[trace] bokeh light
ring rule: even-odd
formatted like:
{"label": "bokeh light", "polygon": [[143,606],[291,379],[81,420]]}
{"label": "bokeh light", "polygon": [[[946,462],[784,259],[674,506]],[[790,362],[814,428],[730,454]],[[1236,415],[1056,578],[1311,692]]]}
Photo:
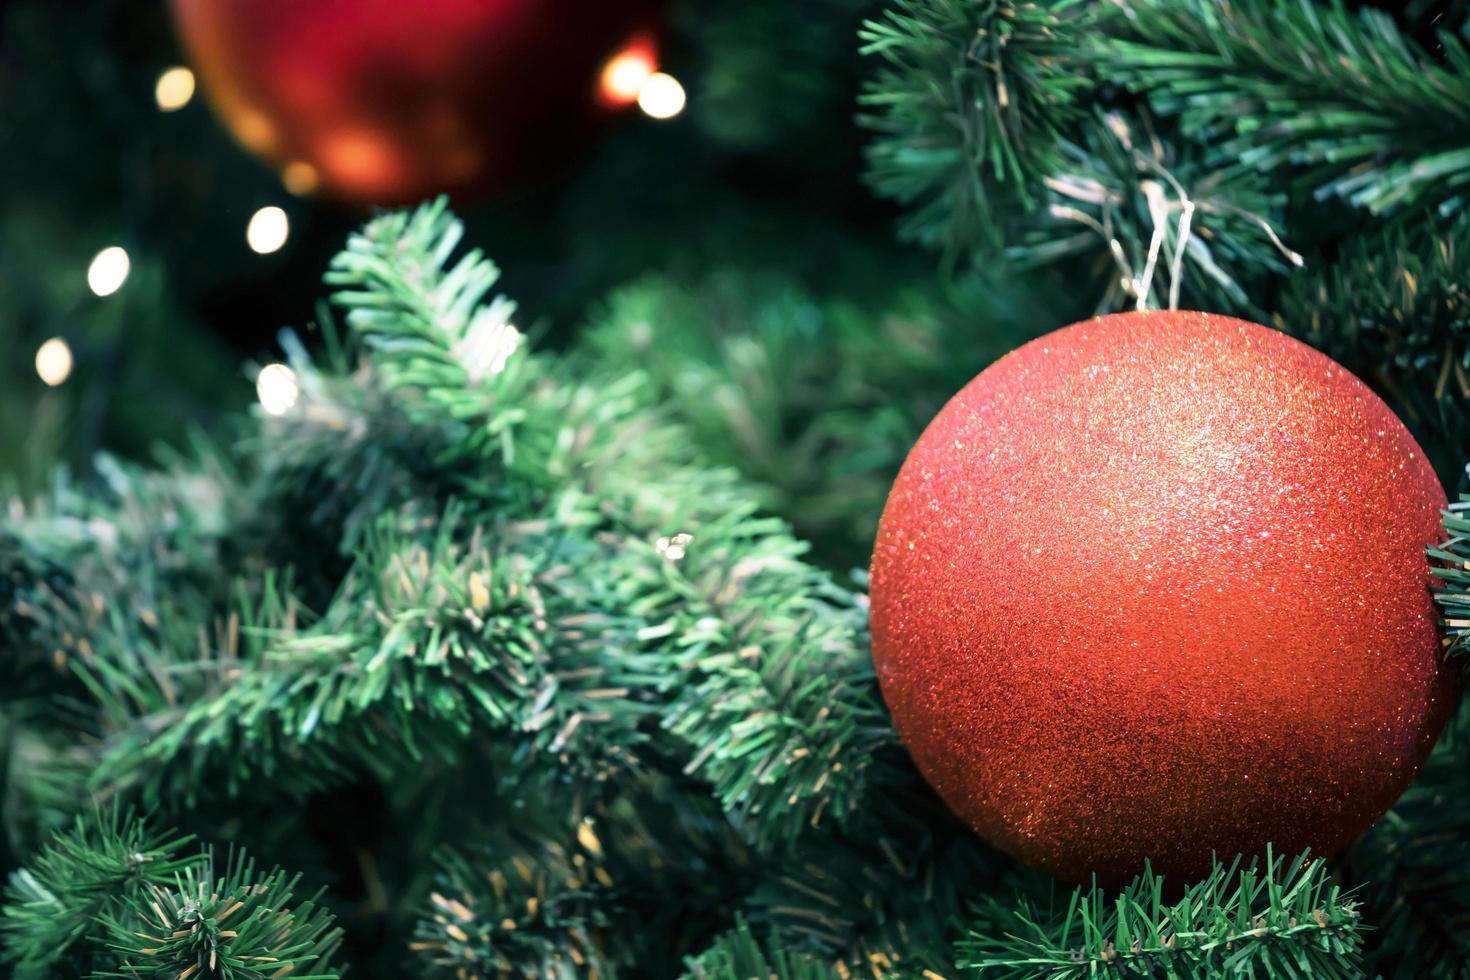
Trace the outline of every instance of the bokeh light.
{"label": "bokeh light", "polygon": [[130,271],[130,259],[126,251],[117,245],[105,248],[96,255],[89,266],[87,274],[88,285],[97,296],[105,297],[114,293],[125,283]]}
{"label": "bokeh light", "polygon": [[299,160],[286,164],[281,173],[282,183],[288,192],[298,196],[310,194],[317,188],[320,179],[315,167],[304,161]]}
{"label": "bokeh light", "polygon": [[300,389],[295,372],[287,365],[280,363],[273,363],[265,366],[258,375],[256,385],[257,396],[262,407],[268,414],[276,416],[284,415],[295,405],[299,397]]}
{"label": "bokeh light", "polygon": [[261,254],[273,253],[283,247],[289,235],[289,221],[283,209],[275,206],[268,206],[259,209],[252,216],[247,226],[246,235],[247,243],[252,250]]}
{"label": "bokeh light", "polygon": [[657,68],[651,42],[641,39],[631,43],[606,63],[601,74],[599,88],[603,100],[609,104],[623,106],[636,103],[642,90]]}
{"label": "bokeh light", "polygon": [[642,87],[638,97],[638,105],[645,114],[655,119],[668,119],[678,115],[683,109],[686,103],[686,95],[683,86],[672,76],[658,71],[650,76]]}
{"label": "bokeh light", "polygon": [[59,337],[53,337],[41,344],[35,355],[35,368],[41,380],[48,386],[57,386],[63,383],[71,374],[74,362],[71,350],[66,341]]}
{"label": "bokeh light", "polygon": [[160,110],[167,112],[175,111],[185,106],[193,97],[195,90],[195,78],[193,72],[187,67],[177,66],[168,69],[159,76],[155,88],[155,100]]}

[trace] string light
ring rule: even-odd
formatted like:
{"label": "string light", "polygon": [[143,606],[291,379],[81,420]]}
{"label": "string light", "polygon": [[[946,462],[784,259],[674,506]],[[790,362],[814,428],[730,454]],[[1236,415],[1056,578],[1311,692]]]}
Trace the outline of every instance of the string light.
{"label": "string light", "polygon": [[287,164],[283,169],[281,175],[283,184],[288,192],[294,195],[300,196],[308,194],[315,190],[319,182],[319,176],[315,168],[309,163],[298,160]]}
{"label": "string light", "polygon": [[69,377],[74,363],[71,349],[65,340],[59,337],[53,337],[42,343],[35,354],[35,368],[40,378],[46,385],[54,387],[60,385]]}
{"label": "string light", "polygon": [[259,209],[252,216],[247,226],[246,239],[250,248],[258,254],[268,254],[279,250],[286,242],[289,232],[289,223],[286,213],[280,207],[268,206]]}
{"label": "string light", "polygon": [[300,392],[299,384],[295,372],[287,365],[280,363],[271,363],[262,368],[257,378],[256,385],[257,397],[264,411],[271,415],[278,416],[286,414],[297,402]]}
{"label": "string light", "polygon": [[600,90],[604,101],[614,105],[631,105],[637,101],[642,90],[656,68],[651,43],[644,41],[636,41],[629,45],[607,62],[600,76]]}
{"label": "string light", "polygon": [[114,293],[125,283],[130,271],[130,260],[126,251],[117,245],[105,248],[96,255],[89,266],[87,274],[88,285],[97,296],[104,297]]}
{"label": "string light", "polygon": [[155,99],[159,109],[165,112],[175,111],[185,106],[192,98],[195,91],[195,76],[188,67],[176,66],[166,70],[158,77],[155,88]]}
{"label": "string light", "polygon": [[655,119],[669,119],[680,114],[686,103],[686,95],[683,86],[672,76],[662,72],[656,72],[648,77],[638,94],[638,105],[645,114]]}

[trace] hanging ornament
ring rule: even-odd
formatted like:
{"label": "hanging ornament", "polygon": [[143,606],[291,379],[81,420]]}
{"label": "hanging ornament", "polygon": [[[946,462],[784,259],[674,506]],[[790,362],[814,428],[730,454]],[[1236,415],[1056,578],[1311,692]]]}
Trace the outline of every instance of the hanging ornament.
{"label": "hanging ornament", "polygon": [[1419,771],[1453,700],[1453,673],[1441,657],[1425,547],[1438,540],[1444,492],[1412,436],[1377,396],[1331,359],[1277,332],[1236,319],[1190,312],[1126,313],[1079,323],[1029,343],[982,372],[939,413],[908,456],[887,502],[872,562],[872,633],[878,675],[896,726],[920,770],[951,807],[997,848],[1070,881],[1124,882],[1151,860],[1156,871],[1187,878],[1239,853],[1338,852],[1384,812]]}
{"label": "hanging ornament", "polygon": [[406,203],[438,193],[504,186],[546,167],[575,147],[601,120],[638,102],[641,84],[656,70],[653,34],[658,0],[592,4],[566,0],[172,0],[177,26],[211,100],[238,141],[279,169],[287,188],[300,194],[318,190],[352,201],[382,204]]}

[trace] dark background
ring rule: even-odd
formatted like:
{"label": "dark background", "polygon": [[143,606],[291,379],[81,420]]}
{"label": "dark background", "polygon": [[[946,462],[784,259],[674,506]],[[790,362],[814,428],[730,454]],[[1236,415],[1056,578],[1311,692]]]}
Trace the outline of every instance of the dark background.
{"label": "dark background", "polygon": [[[163,0],[7,0],[0,10],[0,325],[0,471],[26,490],[38,487],[53,459],[80,465],[101,447],[137,457],[205,428],[252,399],[253,366],[277,358],[276,335],[283,326],[311,331],[327,261],[371,210],[287,194],[273,171],[238,147],[214,117],[202,88],[181,111],[162,113],[154,103],[154,82],[166,67],[186,63]],[[684,82],[690,102],[679,118],[658,122],[631,110],[601,133],[571,134],[581,149],[550,152],[537,179],[454,202],[469,221],[468,235],[504,268],[502,285],[542,344],[566,344],[587,310],[608,288],[657,269],[691,276],[725,266],[775,269],[815,290],[878,298],[902,282],[933,278],[934,258],[894,244],[891,211],[861,183],[863,135],[854,119],[863,72],[856,30],[880,5],[852,0],[747,3],[707,0],[669,5],[663,24],[661,66]],[[97,250],[123,244],[132,259],[132,275],[119,293],[98,299],[86,288],[85,269]],[[255,255],[244,243],[244,226],[255,209],[273,203],[289,213],[290,240],[275,254]],[[33,371],[34,350],[54,334],[66,338],[77,358],[72,378],[48,390]]]}

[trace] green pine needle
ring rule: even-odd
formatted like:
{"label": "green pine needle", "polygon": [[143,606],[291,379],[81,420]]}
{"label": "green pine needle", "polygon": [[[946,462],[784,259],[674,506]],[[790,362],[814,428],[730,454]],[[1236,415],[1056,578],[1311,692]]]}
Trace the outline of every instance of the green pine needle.
{"label": "green pine needle", "polygon": [[1462,495],[1460,501],[1449,506],[1441,519],[1448,538],[1437,546],[1428,549],[1432,573],[1438,580],[1434,598],[1442,610],[1441,626],[1445,635],[1444,643],[1446,655],[1460,659],[1470,650],[1470,496]]}
{"label": "green pine needle", "polygon": [[1215,864],[1211,873],[1176,899],[1168,897],[1164,879],[1148,871],[1114,896],[1094,886],[1074,889],[1064,907],[1040,905],[1024,897],[1016,906],[992,899],[974,908],[967,936],[958,946],[960,966],[976,971],[977,976],[1023,980],[1045,977],[1061,980],[1107,975],[1135,975],[1201,980],[1222,976],[1346,978],[1361,976],[1358,964],[1363,930],[1356,902],[1329,881],[1326,864],[1319,859],[1284,859],[1268,854],[1265,867]]}
{"label": "green pine needle", "polygon": [[613,897],[613,880],[605,869],[600,845],[588,823],[577,841],[566,847],[553,841],[508,838],[468,854],[449,852],[440,854],[440,868],[410,947],[425,969],[421,976],[453,979],[515,975],[567,980],[590,976],[616,976],[614,964],[604,955],[603,929]]}
{"label": "green pine needle", "polygon": [[[750,980],[755,977],[764,980],[839,980],[852,975],[833,964],[825,963],[813,957],[787,951],[776,933],[764,943],[755,937],[748,924],[741,921],[734,930],[723,936],[708,950],[687,962],[685,980]],[[881,964],[873,963],[874,975],[884,976]]]}
{"label": "green pine needle", "polygon": [[1393,807],[1347,853],[1343,868],[1351,880],[1363,883],[1360,894],[1374,922],[1367,937],[1366,965],[1389,976],[1464,978],[1470,967],[1470,832],[1470,810],[1461,804],[1467,792],[1464,759],[1466,733],[1470,730],[1470,701],[1462,701],[1415,781]]}
{"label": "green pine needle", "polygon": [[77,816],[69,829],[48,841],[25,867],[13,873],[7,886],[0,930],[4,940],[4,961],[11,965],[20,980],[48,978],[67,971],[77,976],[101,961],[95,948],[98,918],[114,911],[140,908],[149,889],[166,884],[196,860],[195,854],[182,855],[191,838],[154,831],[136,817],[114,806]]}
{"label": "green pine needle", "polygon": [[340,930],[316,899],[297,903],[291,894],[300,879],[277,870],[261,874],[251,859],[239,852],[231,855],[224,873],[216,876],[212,853],[181,871],[170,885],[152,884],[136,905],[102,917],[109,945],[118,960],[118,966],[95,976],[159,980],[194,977],[228,980],[268,980],[289,975],[295,980],[339,980],[343,973],[328,962],[340,944]]}
{"label": "green pine needle", "polygon": [[1109,45],[1123,18],[1111,5],[1058,0],[1022,3],[903,0],[864,32],[867,49],[885,61],[869,88],[863,120],[877,135],[869,151],[869,176],[879,193],[907,207],[903,236],[987,266],[1006,256],[1022,268],[1078,257],[1088,260],[1079,275],[1102,283],[1098,310],[1188,304],[1248,311],[1259,280],[1300,260],[1279,238],[1281,199],[1252,171],[1224,165],[1168,126],[1161,126],[1126,99],[1114,98],[1094,48]]}
{"label": "green pine needle", "polygon": [[1376,214],[1416,205],[1452,209],[1461,205],[1470,175],[1470,47],[1448,30],[1440,32],[1434,58],[1408,39],[1387,11],[1365,7],[1351,12],[1338,0],[1320,3],[1309,0],[1117,0],[1116,36],[1101,38],[1090,49],[1100,75],[1146,96],[1159,114],[1178,117],[1186,137],[1211,147],[1212,160],[1258,171],[1289,170],[1300,175],[1318,197],[1339,197]]}
{"label": "green pine needle", "polygon": [[328,963],[341,939],[330,915],[310,901],[295,903],[291,893],[297,881],[275,870],[262,876],[244,854],[233,854],[223,875],[215,877],[212,852],[183,853],[191,838],[151,830],[143,820],[117,806],[78,816],[72,828],[53,837],[26,867],[12,874],[0,923],[5,942],[5,957],[18,977],[39,979],[63,976],[259,980],[291,974],[297,980],[337,980],[342,974]]}
{"label": "green pine needle", "polygon": [[899,759],[867,655],[863,598],[811,564],[784,522],[758,514],[748,482],[706,461],[687,430],[655,407],[654,382],[642,372],[596,368],[580,376],[569,362],[523,350],[506,299],[489,297],[497,271],[474,252],[455,258],[462,226],[440,203],[377,218],[351,240],[330,274],[349,330],[320,363],[293,352],[301,402],[282,417],[265,417],[247,448],[264,464],[253,492],[268,501],[362,497],[376,509],[296,510],[265,522],[253,509],[230,515],[244,553],[268,564],[280,552],[307,561],[296,542],[322,537],[337,573],[320,581],[291,574],[242,575],[203,608],[163,605],[149,630],[92,629],[92,654],[71,664],[102,712],[104,735],[92,784],[99,791],[138,787],[150,801],[192,801],[214,792],[302,794],[366,773],[382,779],[431,758],[451,762],[471,739],[491,738],[514,752],[518,780],[538,770],[594,790],[653,762],[675,765],[707,786],[754,842],[784,840],[861,811],[866,787]]}
{"label": "green pine needle", "polygon": [[1409,221],[1361,235],[1332,259],[1315,256],[1306,270],[1289,279],[1276,307],[1275,323],[1285,331],[1314,345],[1377,388],[1416,434],[1442,474],[1456,473],[1470,452],[1470,278],[1470,212],[1445,220],[1422,212]]}
{"label": "green pine needle", "polygon": [[[696,432],[711,419],[661,404],[678,363],[630,368],[626,358],[559,357],[526,350],[486,259],[456,256],[460,224],[438,204],[375,219],[333,267],[346,329],[317,359],[287,341],[301,396],[282,416],[262,416],[228,467],[213,453],[163,471],[107,464],[101,489],[69,488],[20,512],[1,553],[15,636],[76,679],[66,711],[11,740],[24,787],[42,767],[65,776],[50,808],[64,810],[88,788],[171,807],[243,797],[262,808],[356,779],[380,782],[395,820],[423,819],[412,846],[382,866],[393,895],[430,893],[420,861],[451,834],[461,835],[418,919],[419,960],[427,971],[633,972],[651,962],[668,968],[723,936],[687,966],[697,974],[816,976],[855,968],[896,975],[947,969],[954,922],[964,922],[963,962],[1010,977],[1039,964],[1066,976],[1082,962],[1199,965],[1351,975],[1361,943],[1352,903],[1327,886],[1319,866],[1271,864],[1264,875],[1221,869],[1174,904],[1151,877],[1116,902],[1085,890],[1056,918],[1039,905],[964,907],[992,889],[994,863],[970,836],[952,825],[904,758],[872,677],[863,595],[812,563],[786,523],[761,513],[756,485],[703,452]],[[269,955],[307,976],[327,976],[336,933],[314,906],[287,900],[293,881],[233,859],[220,877],[200,857],[163,879],[115,884],[117,905],[97,909],[53,886],[14,893],[12,956],[52,976],[47,950],[104,975],[252,975]],[[1123,174],[1155,143],[1100,117],[1097,146],[1078,157]],[[273,929],[243,930],[225,900],[244,885]],[[597,820],[594,848],[578,830],[547,839],[548,812]],[[1234,215],[1208,253],[1221,256],[1250,220]],[[1119,227],[1144,228],[1142,217],[1104,195]],[[737,916],[781,937],[758,943]],[[61,903],[45,915],[24,915],[30,901]]]}
{"label": "green pine needle", "polygon": [[1075,2],[1013,2],[1009,0],[898,0],[882,18],[867,22],[861,35],[864,53],[880,57],[883,64],[863,95],[864,121],[878,136],[869,149],[869,179],[880,193],[913,209],[901,228],[904,237],[953,253],[978,241],[995,242],[999,237],[998,211],[1006,207],[1031,209],[1042,195],[1041,179],[1059,167],[1061,137],[1079,116],[1079,99],[1089,93],[1093,83],[1072,61],[1081,31]]}

